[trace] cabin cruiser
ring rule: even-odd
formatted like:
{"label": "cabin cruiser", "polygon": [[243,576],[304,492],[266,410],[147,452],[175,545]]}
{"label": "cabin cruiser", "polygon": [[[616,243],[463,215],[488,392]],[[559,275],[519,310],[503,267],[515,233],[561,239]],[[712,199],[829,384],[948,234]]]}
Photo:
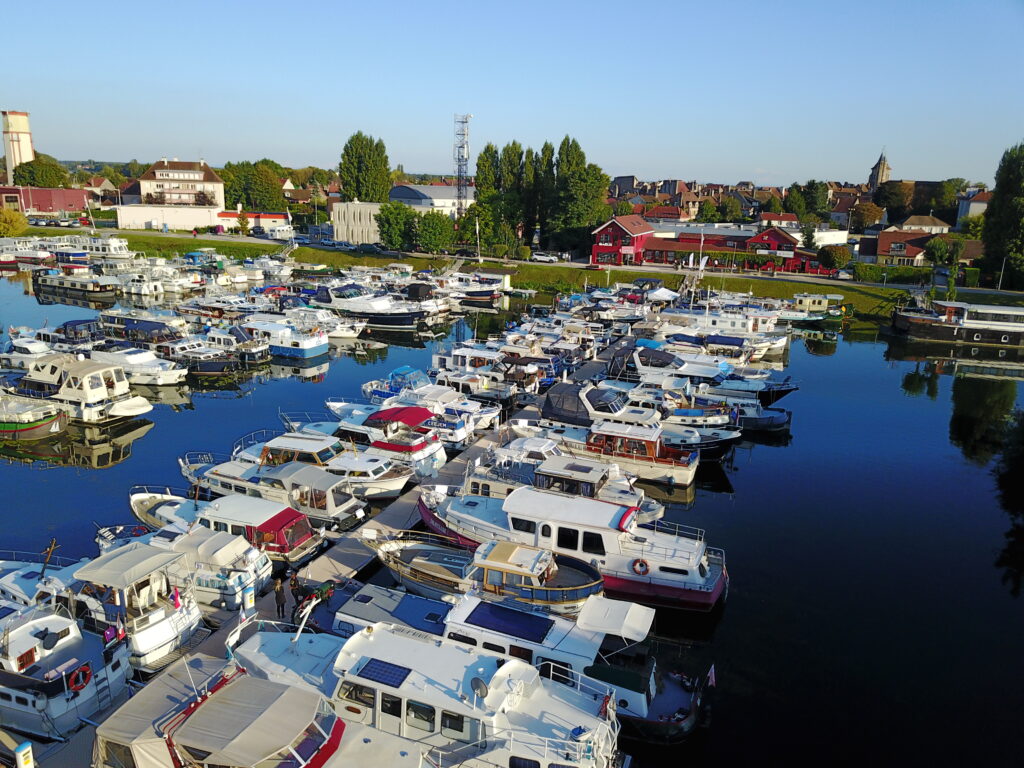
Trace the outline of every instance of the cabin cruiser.
{"label": "cabin cruiser", "polygon": [[21,398],[0,391],[0,441],[32,441],[55,437],[66,430],[68,420],[67,413],[56,404],[27,398]]}
{"label": "cabin cruiser", "polygon": [[134,347],[129,342],[111,341],[93,347],[88,354],[91,361],[122,366],[130,383],[135,384],[155,386],[167,386],[181,384],[188,374],[188,369],[177,365],[170,361],[158,359],[151,350]]}
{"label": "cabin cruiser", "polygon": [[461,393],[480,399],[503,402],[511,402],[520,394],[536,394],[540,387],[541,370],[537,364],[519,359],[506,362],[506,355],[498,350],[460,345],[456,346],[440,345],[432,355],[432,367],[428,374],[436,384],[446,385]]}
{"label": "cabin cruiser", "polygon": [[119,290],[125,294],[135,296],[162,296],[164,293],[164,286],[162,281],[148,274],[142,273],[129,273],[120,276],[119,286]]}
{"label": "cabin cruiser", "polygon": [[49,269],[37,269],[32,272],[32,284],[35,292],[46,291],[75,298],[85,298],[99,301],[106,300],[113,300],[122,286],[116,277],[107,277],[91,274],[69,274],[64,271]]}
{"label": "cabin cruiser", "polygon": [[244,320],[241,325],[256,339],[268,343],[273,356],[289,358],[314,358],[326,354],[328,350],[328,337],[325,332],[318,330],[304,330],[289,324],[257,320]]}
{"label": "cabin cruiser", "polygon": [[53,354],[55,350],[50,345],[39,339],[32,337],[13,336],[4,346],[4,350],[0,355],[0,367],[11,369],[28,369],[33,362],[44,356]]}
{"label": "cabin cruiser", "polygon": [[654,609],[597,595],[588,597],[577,615],[571,618],[537,611],[515,602],[495,602],[478,593],[461,595],[455,601],[427,599],[368,583],[332,595],[323,629],[346,638],[378,621],[387,621],[492,652],[500,657],[518,658],[534,664],[545,678],[573,687],[582,674],[601,681],[612,689],[617,705],[617,715],[622,724],[621,738],[664,744],[681,743],[706,719],[705,692],[713,682],[709,671],[702,676],[682,666],[689,654],[682,645],[663,637],[651,638]]}
{"label": "cabin cruiser", "polygon": [[267,461],[260,464],[217,457],[207,452],[188,452],[178,459],[182,474],[189,483],[217,496],[232,493],[245,494],[285,504],[308,516],[312,525],[333,530],[351,527],[365,516],[364,504],[350,491],[348,480],[315,465],[294,461],[278,464],[271,460],[269,451]]}
{"label": "cabin cruiser", "polygon": [[[193,319],[202,318],[223,319],[233,321],[239,321],[256,312],[268,311],[273,308],[272,302],[268,299],[256,296],[245,297],[237,295],[223,295],[219,296],[196,297],[180,303],[175,306],[175,311],[179,314]],[[247,277],[243,275],[241,282],[247,282]]]}
{"label": "cabin cruiser", "polygon": [[653,408],[660,411],[662,423],[701,427],[722,427],[735,423],[737,419],[735,412],[728,407],[720,404],[699,404],[692,395],[693,389],[684,379],[686,386],[682,389],[666,388],[665,383],[641,383],[637,384],[615,380],[605,380],[598,383],[597,387],[615,390],[624,395],[628,406],[639,408]]}
{"label": "cabin cruiser", "polygon": [[422,491],[418,504],[419,513],[430,531],[455,538],[464,546],[471,547],[493,538],[551,548],[555,553],[594,557],[605,580],[605,591],[611,595],[647,603],[708,612],[726,595],[728,582],[724,551],[706,546],[704,530],[661,521],[640,525],[635,508],[584,498],[560,498],[531,487],[520,487],[503,499],[468,495],[450,495],[455,489],[438,486]]}
{"label": "cabin cruiser", "polygon": [[366,321],[367,327],[397,330],[413,330],[425,322],[427,318],[427,311],[414,303],[406,301],[397,301],[389,295],[380,295],[366,287],[353,282],[339,287],[320,286],[310,301],[311,306],[330,310],[347,317]]}
{"label": "cabin cruiser", "polygon": [[239,665],[199,653],[179,659],[97,726],[90,765],[100,768],[182,768],[186,766],[209,766],[243,768],[337,768],[372,765],[377,762],[398,768],[417,768],[419,755],[400,757],[397,745],[386,753],[382,749],[388,737],[356,724],[346,723],[335,714],[326,698],[312,690],[264,680],[249,674]]}
{"label": "cabin cruiser", "polygon": [[209,328],[201,338],[213,349],[228,357],[236,360],[245,365],[252,365],[264,363],[270,360],[272,356],[272,349],[267,340],[256,338],[250,330],[238,325],[226,327]]}
{"label": "cabin cruiser", "polygon": [[160,486],[134,486],[129,493],[129,502],[133,514],[145,525],[155,529],[170,525],[190,526],[196,525],[242,537],[273,560],[292,566],[304,563],[319,553],[325,542],[322,531],[313,530],[306,515],[278,502],[236,494],[230,494],[208,502],[189,498],[184,492]]}
{"label": "cabin cruiser", "polygon": [[362,540],[403,587],[416,594],[440,600],[447,595],[475,592],[488,599],[507,600],[564,615],[576,615],[589,595],[601,593],[603,583],[600,571],[581,559],[521,543],[493,540],[482,543],[471,552],[461,549],[454,540],[432,534],[410,531],[387,532],[376,528],[363,528]]}
{"label": "cabin cruiser", "polygon": [[108,636],[81,626],[65,605],[57,605],[52,598],[37,604],[23,605],[0,595],[0,722],[4,727],[39,739],[64,740],[83,725],[87,719],[108,708],[127,691],[131,670],[128,651],[123,637],[113,633]]}
{"label": "cabin cruiser", "polygon": [[[605,687],[580,675],[573,688],[542,677],[536,668],[519,658],[503,659],[491,653],[391,623],[378,622],[345,639],[329,634],[300,634],[294,637],[280,632],[260,631],[232,649],[233,656],[250,674],[306,691],[314,689],[330,699],[344,722],[403,738],[409,752],[422,754],[422,765],[478,768],[570,765],[576,768],[625,768],[629,761],[617,752],[616,702]],[[364,764],[396,765],[385,753]]]}
{"label": "cabin cruiser", "polygon": [[331,400],[327,404],[335,420],[314,420],[316,415],[287,413],[281,414],[282,422],[292,431],[323,434],[350,441],[355,445],[361,446],[363,453],[410,465],[420,477],[433,476],[446,464],[447,458],[440,435],[430,425],[435,417],[430,410],[420,407],[398,407],[381,409],[360,404]]}
{"label": "cabin cruiser", "polygon": [[386,379],[369,381],[363,384],[362,393],[373,403],[387,406],[406,405],[415,405],[427,407],[440,417],[454,418],[465,422],[469,433],[490,428],[501,413],[500,407],[463,397],[452,388],[434,384],[425,373],[410,366],[403,366],[391,372]]}
{"label": "cabin cruiser", "polygon": [[124,369],[119,366],[79,359],[71,355],[53,354],[35,360],[26,372],[7,384],[6,391],[11,394],[51,402],[66,412],[71,419],[91,423],[97,423],[144,414],[152,410],[152,405],[142,397],[132,393]]}
{"label": "cabin cruiser", "polygon": [[305,331],[318,331],[326,333],[329,340],[350,339],[357,338],[368,325],[365,320],[343,318],[325,309],[303,306],[289,306],[278,312],[260,312],[249,316],[250,321],[267,321],[287,324]]}
{"label": "cabin cruiser", "polygon": [[539,437],[519,437],[502,446],[490,449],[478,461],[468,465],[462,487],[465,494],[505,497],[517,487],[526,485],[570,497],[581,496],[638,508],[639,522],[649,522],[661,518],[664,513],[663,505],[648,497],[643,490],[634,486],[636,477],[623,472],[616,463],[565,454],[555,440]]}
{"label": "cabin cruiser", "polygon": [[[258,430],[239,439],[232,448],[231,461],[257,467],[253,474],[239,473],[240,477],[248,478],[250,482],[262,475],[264,468],[282,466],[294,462],[324,470],[343,482],[342,488],[347,492],[364,499],[383,499],[397,497],[415,474],[409,465],[369,451],[360,452],[347,446],[336,437],[314,432],[286,432],[271,430]],[[205,475],[196,469],[196,482],[203,484]],[[213,477],[206,481],[212,484]]]}
{"label": "cabin cruiser", "polygon": [[41,567],[37,562],[20,559],[0,561],[0,595],[26,605],[52,598],[55,604],[65,606],[72,615],[83,622],[83,628],[110,638],[127,636],[131,665],[145,673],[154,672],[166,664],[171,654],[198,642],[209,634],[201,625],[201,615],[191,587],[187,585],[176,587],[171,584],[170,568],[185,556],[180,553],[158,550],[136,541],[106,552],[94,559],[78,562],[49,558]]}
{"label": "cabin cruiser", "polygon": [[177,523],[165,526],[154,532],[136,523],[102,527],[97,531],[96,541],[101,553],[134,541],[162,550],[181,553],[184,557],[167,568],[171,586],[184,589],[191,585],[198,602],[212,607],[238,610],[243,605],[243,591],[251,585],[257,594],[262,593],[270,582],[272,567],[270,559],[243,538],[224,531],[214,531],[202,526],[187,526]]}
{"label": "cabin cruiser", "polygon": [[30,333],[35,338],[47,344],[54,350],[58,352],[76,353],[85,352],[106,340],[100,323],[94,319],[68,320],[55,328],[45,327]]}

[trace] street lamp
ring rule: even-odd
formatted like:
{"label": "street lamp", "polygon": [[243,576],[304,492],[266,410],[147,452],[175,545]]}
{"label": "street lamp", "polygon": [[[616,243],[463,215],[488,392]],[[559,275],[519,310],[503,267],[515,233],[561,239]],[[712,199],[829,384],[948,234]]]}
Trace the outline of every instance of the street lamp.
{"label": "street lamp", "polygon": [[886,285],[887,279],[887,270],[886,268],[883,272],[883,287],[887,286]]}
{"label": "street lamp", "polygon": [[1001,267],[999,280],[998,283],[997,290],[1001,290],[1001,287],[1003,279],[1005,267],[1006,259],[1007,261],[1008,256],[1004,256]]}

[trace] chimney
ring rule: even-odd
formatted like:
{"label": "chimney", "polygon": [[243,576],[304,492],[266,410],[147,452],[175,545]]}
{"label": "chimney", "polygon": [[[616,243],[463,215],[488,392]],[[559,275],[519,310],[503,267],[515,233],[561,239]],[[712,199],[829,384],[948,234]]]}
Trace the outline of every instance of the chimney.
{"label": "chimney", "polygon": [[177,163],[179,159],[176,157],[175,157],[171,160]]}
{"label": "chimney", "polygon": [[162,157],[161,160],[162,163],[166,166],[167,166],[167,159],[166,157]]}

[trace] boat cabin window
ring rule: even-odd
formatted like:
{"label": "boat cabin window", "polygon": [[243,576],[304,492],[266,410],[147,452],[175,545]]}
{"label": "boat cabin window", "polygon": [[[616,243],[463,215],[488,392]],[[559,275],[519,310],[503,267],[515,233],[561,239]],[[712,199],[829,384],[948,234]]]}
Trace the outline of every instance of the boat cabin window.
{"label": "boat cabin window", "polygon": [[579,539],[579,531],[570,528],[558,527],[557,546],[562,549],[570,549],[574,550],[578,549]]}
{"label": "boat cabin window", "polygon": [[295,460],[302,463],[319,463],[314,455],[310,453],[300,452],[296,454]]}
{"label": "boat cabin window", "polygon": [[520,757],[513,756],[509,758],[509,768],[541,768],[541,764],[539,761]]}
{"label": "boat cabin window", "polygon": [[244,536],[245,530],[243,526],[235,525],[230,525],[230,533],[237,536]]}
{"label": "boat cabin window", "polygon": [[540,536],[544,538],[551,538],[551,527],[547,524],[541,525]]}
{"label": "boat cabin window", "polygon": [[198,522],[200,526],[208,528],[210,528],[210,524],[208,520],[204,518],[200,518]]}
{"label": "boat cabin window", "polygon": [[94,374],[89,376],[88,380],[88,384],[90,389],[99,389],[103,387],[103,383],[102,379],[98,374]]}
{"label": "boat cabin window", "polygon": [[503,655],[506,653],[506,649],[502,646],[492,643],[486,641],[482,643],[482,647],[486,650],[489,650],[493,652],[499,653]]}
{"label": "boat cabin window", "polygon": [[477,646],[477,639],[455,632],[449,632],[447,636],[450,639],[472,646]]}
{"label": "boat cabin window", "polygon": [[605,556],[606,552],[603,542],[603,538],[601,534],[593,532],[583,532],[582,545],[582,551],[587,553]]}
{"label": "boat cabin window", "polygon": [[375,707],[375,689],[351,682],[344,682],[339,692],[339,697],[343,700],[355,703],[370,708]]}
{"label": "boat cabin window", "polygon": [[702,561],[698,566],[699,574],[700,572],[701,577],[706,577],[708,574],[707,568]]}
{"label": "boat cabin window", "polygon": [[535,521],[514,517],[510,517],[513,530],[532,534],[536,532],[537,525]]}
{"label": "boat cabin window", "polygon": [[402,698],[382,692],[380,702],[380,709],[381,713],[397,717],[401,717],[402,705]]}
{"label": "boat cabin window", "polygon": [[533,653],[530,649],[510,644],[508,652],[511,657],[521,659],[529,664],[533,664]]}
{"label": "boat cabin window", "polygon": [[36,650],[34,647],[17,657],[17,668],[20,673],[35,662],[36,658]]}
{"label": "boat cabin window", "polygon": [[220,532],[225,532],[228,530],[228,526],[226,523],[219,521],[214,521],[213,526],[213,530]]}
{"label": "boat cabin window", "polygon": [[442,710],[441,717],[441,735],[445,737],[466,743],[474,743],[480,739],[480,721],[463,715]]}
{"label": "boat cabin window", "polygon": [[689,570],[683,569],[667,566],[660,566],[659,571],[678,575],[687,576],[689,575]]}
{"label": "boat cabin window", "polygon": [[405,721],[408,726],[431,733],[433,732],[435,727],[436,711],[432,706],[410,700],[406,702],[406,714]]}
{"label": "boat cabin window", "polygon": [[501,570],[488,569],[486,572],[486,583],[491,586],[500,587],[503,585],[504,581],[503,577],[504,575]]}

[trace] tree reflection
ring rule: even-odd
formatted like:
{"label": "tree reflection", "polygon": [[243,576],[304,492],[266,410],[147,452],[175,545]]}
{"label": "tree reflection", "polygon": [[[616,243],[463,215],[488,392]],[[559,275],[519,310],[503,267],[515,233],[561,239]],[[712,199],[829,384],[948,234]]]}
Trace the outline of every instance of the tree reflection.
{"label": "tree reflection", "polygon": [[1002,446],[1006,431],[1006,425],[1014,406],[1016,393],[1016,382],[1011,380],[995,380],[965,377],[954,377],[952,391],[953,408],[949,426],[950,441],[959,448],[967,460],[980,465],[988,463]]}
{"label": "tree reflection", "polygon": [[993,470],[995,475],[1000,503],[1009,515],[1011,523],[1009,530],[1005,534],[1005,545],[994,564],[1003,571],[1002,581],[1009,586],[1011,594],[1015,597],[1020,596],[1024,579],[1024,412],[1017,411],[1007,432],[1003,450]]}
{"label": "tree reflection", "polygon": [[900,387],[906,395],[916,397],[925,394],[932,400],[936,399],[939,389],[939,373],[934,363],[926,362],[922,371],[921,361],[917,361],[913,371],[908,371],[904,376]]}

